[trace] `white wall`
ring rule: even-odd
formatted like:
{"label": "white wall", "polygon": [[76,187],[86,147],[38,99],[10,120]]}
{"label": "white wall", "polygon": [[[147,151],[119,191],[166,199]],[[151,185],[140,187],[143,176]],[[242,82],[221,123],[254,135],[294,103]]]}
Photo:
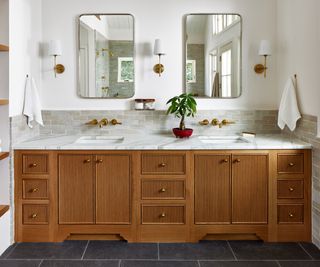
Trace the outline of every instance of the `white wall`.
{"label": "white wall", "polygon": [[[25,81],[26,73],[34,77],[37,84],[41,89],[41,67],[40,46],[42,30],[41,27],[42,22],[41,19],[41,0],[10,0],[10,8],[9,12],[10,18],[10,30],[9,28],[10,36],[10,76],[9,81],[10,85],[10,116],[20,115],[22,113]],[[58,17],[56,16],[56,21]]]}
{"label": "white wall", "polygon": [[320,39],[320,0],[282,0],[277,2],[277,22],[278,28],[277,32],[278,44],[278,84],[279,94],[281,94],[287,80],[290,75],[297,74],[298,88],[297,92],[302,113],[311,115],[320,116],[320,107],[319,103],[320,97],[320,86],[319,73],[320,51],[319,47]]}
{"label": "white wall", "polygon": [[[44,42],[48,42],[52,39],[58,39],[62,41],[64,53],[57,60],[65,65],[67,71],[55,80],[52,69],[52,57],[43,57],[42,77],[42,97],[44,108],[49,109],[129,109],[132,100],[94,100],[82,99],[77,96],[77,17],[83,13],[130,13],[135,16],[136,28],[136,93],[134,98],[157,98],[157,109],[166,109],[165,103],[171,96],[182,93],[183,83],[183,16],[188,13],[229,12],[240,13],[243,18],[243,93],[240,98],[232,100],[199,100],[199,109],[273,109],[277,107],[278,99],[276,76],[275,57],[271,57],[269,63],[270,70],[267,79],[254,73],[252,66],[263,61],[258,55],[258,46],[261,39],[269,39],[274,43],[276,34],[276,22],[274,18],[276,10],[276,0],[196,0],[164,0],[160,2],[156,0],[67,0],[42,0],[42,16],[43,22],[42,33]],[[155,38],[161,38],[168,54],[162,59],[166,70],[160,79],[152,70],[153,66],[157,61],[156,57],[152,55],[152,48]],[[19,19],[22,24],[23,19]]]}

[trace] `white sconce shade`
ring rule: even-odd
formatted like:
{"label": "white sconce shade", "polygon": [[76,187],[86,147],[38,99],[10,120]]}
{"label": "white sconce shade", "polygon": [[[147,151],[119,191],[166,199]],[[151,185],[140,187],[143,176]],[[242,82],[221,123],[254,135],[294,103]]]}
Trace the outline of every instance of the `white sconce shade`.
{"label": "white sconce shade", "polygon": [[49,44],[49,47],[48,52],[49,56],[61,56],[62,54],[62,50],[61,41],[59,40],[51,40]]}
{"label": "white sconce shade", "polygon": [[160,39],[156,39],[155,41],[154,48],[154,55],[165,55],[165,54],[163,50],[162,44]]}
{"label": "white sconce shade", "polygon": [[266,40],[262,40],[260,44],[259,53],[260,56],[270,56],[272,54],[272,50],[270,41]]}

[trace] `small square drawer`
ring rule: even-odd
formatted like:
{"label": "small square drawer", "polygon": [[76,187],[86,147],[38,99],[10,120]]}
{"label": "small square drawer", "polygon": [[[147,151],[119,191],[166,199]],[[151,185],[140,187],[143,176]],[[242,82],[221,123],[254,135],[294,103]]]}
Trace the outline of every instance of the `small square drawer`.
{"label": "small square drawer", "polygon": [[44,154],[26,154],[24,155],[23,156],[23,174],[47,174],[48,172],[48,156]]}
{"label": "small square drawer", "polygon": [[26,199],[48,199],[48,180],[44,179],[24,179],[23,182],[23,198]]}
{"label": "small square drawer", "polygon": [[142,180],[142,199],[185,199],[185,181],[183,180],[148,180],[144,179],[146,180]]}
{"label": "small square drawer", "polygon": [[282,204],[284,205],[278,205],[278,223],[281,224],[286,224],[303,223],[304,221],[304,205],[302,204],[292,204],[286,205]]}
{"label": "small square drawer", "polygon": [[48,207],[48,205],[34,204],[24,204],[23,207],[23,224],[48,224],[49,220]]}
{"label": "small square drawer", "polygon": [[142,154],[142,174],[175,174],[179,175],[187,173],[186,172],[186,159],[185,154],[157,154],[146,153]]}
{"label": "small square drawer", "polygon": [[277,188],[278,198],[281,199],[303,199],[304,197],[304,191],[303,180],[278,180],[278,190]]}
{"label": "small square drawer", "polygon": [[304,155],[302,154],[278,154],[278,173],[289,173],[287,174],[294,173],[303,173],[304,171]]}
{"label": "small square drawer", "polygon": [[142,205],[142,224],[185,224],[185,206],[183,205],[178,205],[174,206],[168,205],[161,205],[157,206],[153,205]]}

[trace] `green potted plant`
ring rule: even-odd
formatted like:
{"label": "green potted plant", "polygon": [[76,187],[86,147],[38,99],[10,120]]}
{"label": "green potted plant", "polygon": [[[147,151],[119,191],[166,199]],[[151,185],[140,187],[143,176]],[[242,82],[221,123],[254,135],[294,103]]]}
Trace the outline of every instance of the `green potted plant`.
{"label": "green potted plant", "polygon": [[170,104],[170,105],[167,111],[167,114],[173,114],[177,117],[180,118],[180,123],[179,128],[173,128],[173,133],[174,133],[176,137],[183,138],[192,136],[193,130],[185,127],[185,118],[190,116],[194,117],[197,111],[197,104],[192,94],[189,94],[185,93],[178,96],[176,96],[170,99],[167,103],[167,105]]}

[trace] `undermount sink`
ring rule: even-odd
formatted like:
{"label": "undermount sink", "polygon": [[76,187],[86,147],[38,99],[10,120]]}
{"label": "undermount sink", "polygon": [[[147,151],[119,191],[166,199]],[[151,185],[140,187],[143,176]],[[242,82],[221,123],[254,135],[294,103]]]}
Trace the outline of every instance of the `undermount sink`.
{"label": "undermount sink", "polygon": [[124,137],[122,136],[83,136],[81,137],[75,141],[75,144],[88,144],[92,145],[95,144],[100,145],[104,145],[120,143],[124,141]]}
{"label": "undermount sink", "polygon": [[200,136],[198,137],[201,142],[205,144],[234,144],[249,143],[249,141],[239,136]]}

